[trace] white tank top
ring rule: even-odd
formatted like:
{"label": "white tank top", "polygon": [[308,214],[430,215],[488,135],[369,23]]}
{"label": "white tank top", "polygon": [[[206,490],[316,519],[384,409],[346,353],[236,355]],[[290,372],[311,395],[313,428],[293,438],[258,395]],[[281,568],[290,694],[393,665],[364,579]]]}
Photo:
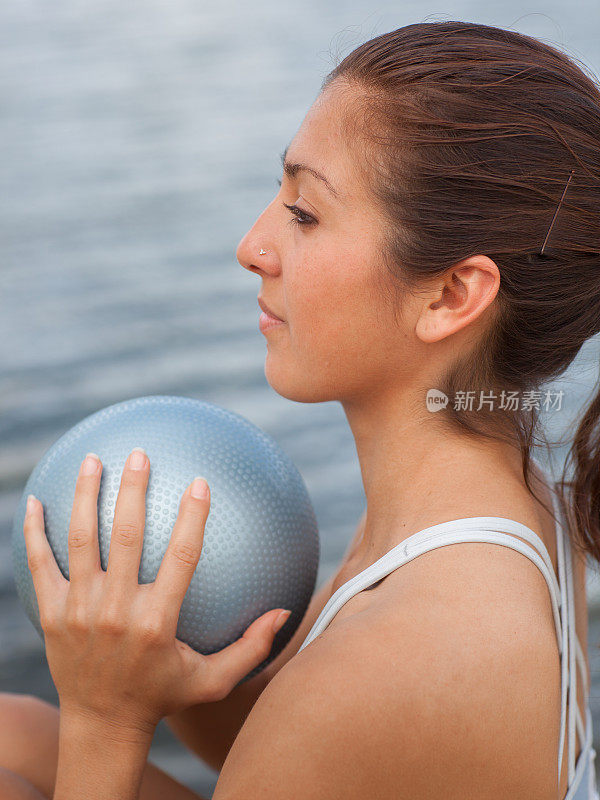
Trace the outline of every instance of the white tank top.
{"label": "white tank top", "polygon": [[[563,800],[600,800],[596,783],[592,722],[584,655],[575,629],[572,554],[570,537],[564,535],[559,500],[554,482],[545,472],[547,483],[551,491],[556,522],[556,537],[559,580],[557,580],[549,554],[543,542],[533,530],[515,520],[498,517],[475,517],[453,520],[428,527],[410,536],[340,587],[327,602],[301,646],[298,653],[324,631],[338,611],[349,599],[421,554],[445,545],[463,542],[486,542],[509,547],[525,555],[539,568],[549,587],[561,666],[561,718],[558,753],[558,777],[559,781],[566,732],[568,788]],[[579,668],[586,701],[586,721],[584,726],[577,700],[577,668]],[[583,745],[579,757],[575,763],[575,728]],[[567,695],[575,700],[569,703],[569,711],[567,720]],[[509,534],[515,534],[526,540],[527,544]]]}

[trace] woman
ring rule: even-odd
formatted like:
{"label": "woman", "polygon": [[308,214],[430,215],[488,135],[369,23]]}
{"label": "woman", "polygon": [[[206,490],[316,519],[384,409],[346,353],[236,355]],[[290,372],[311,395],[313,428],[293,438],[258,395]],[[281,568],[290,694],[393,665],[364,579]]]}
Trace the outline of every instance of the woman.
{"label": "woman", "polygon": [[[35,501],[23,527],[61,712],[32,698],[3,696],[5,726],[0,745],[6,797],[183,799],[197,796],[145,761],[156,723],[163,717],[185,744],[220,772],[214,800],[321,798],[596,800],[587,661],[586,554],[600,558],[599,449],[595,428],[600,412],[600,395],[593,400],[573,438],[573,480],[554,483],[531,458],[546,381],[562,373],[588,338],[600,330],[600,91],[566,55],[530,37],[484,25],[451,21],[410,25],[359,45],[328,75],[318,97],[286,151],[280,191],[237,246],[238,261],[260,277],[261,328],[267,342],[266,377],[277,393],[299,402],[341,401],[355,439],[368,506],[337,572],[316,592],[300,628],[280,655],[258,677],[236,685],[270,650],[277,609],[258,618],[239,641],[213,656],[195,658],[175,642],[172,628],[197,559],[211,500],[185,493],[158,589],[136,586],[149,459],[123,473],[107,574],[98,570],[95,511],[101,464],[78,477],[70,536],[71,588],[61,581],[45,540],[41,504]],[[110,614],[116,605],[130,609],[126,626]]]}

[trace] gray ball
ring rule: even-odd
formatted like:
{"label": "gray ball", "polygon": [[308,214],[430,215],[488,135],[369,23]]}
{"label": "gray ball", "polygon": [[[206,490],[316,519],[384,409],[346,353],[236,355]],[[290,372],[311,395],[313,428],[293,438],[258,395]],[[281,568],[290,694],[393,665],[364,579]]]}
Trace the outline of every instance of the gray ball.
{"label": "gray ball", "polygon": [[76,480],[84,456],[91,451],[99,454],[103,467],[98,502],[98,526],[101,566],[106,571],[116,501],[124,464],[131,450],[138,445],[146,450],[150,463],[143,548],[138,579],[141,584],[154,581],[167,547],[183,493],[195,476],[204,475],[210,487],[211,501],[200,559],[182,604],[176,636],[204,655],[216,652],[237,639],[256,618],[273,608],[287,608],[293,612],[275,638],[270,655],[243,679],[251,678],[273,660],[290,639],[303,618],[315,587],[319,556],[319,541],[316,517],[302,477],[290,458],[271,437],[240,415],[211,403],[185,397],[157,395],[135,398],[109,406],[89,416],[65,433],[46,451],[28,479],[14,519],[12,542],[13,567],[17,591],[26,613],[43,639],[37,600],[27,561],[23,527],[27,494],[32,493],[43,503],[46,535],[62,574],[68,579],[68,533]]}

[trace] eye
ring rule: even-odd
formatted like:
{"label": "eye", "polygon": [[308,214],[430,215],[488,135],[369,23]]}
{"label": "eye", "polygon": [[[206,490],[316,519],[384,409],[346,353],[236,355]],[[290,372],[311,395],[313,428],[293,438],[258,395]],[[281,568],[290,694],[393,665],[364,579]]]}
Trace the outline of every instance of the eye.
{"label": "eye", "polygon": [[[301,226],[308,226],[316,224],[317,220],[313,217],[305,212],[296,205],[290,205],[286,203],[282,203],[294,216],[289,220],[291,224]],[[277,179],[278,186],[281,186],[281,180]]]}
{"label": "eye", "polygon": [[300,209],[295,205],[289,205],[283,202],[283,204],[294,216],[290,219],[290,223],[302,226],[307,226],[311,225],[316,224],[316,220],[312,217]]}

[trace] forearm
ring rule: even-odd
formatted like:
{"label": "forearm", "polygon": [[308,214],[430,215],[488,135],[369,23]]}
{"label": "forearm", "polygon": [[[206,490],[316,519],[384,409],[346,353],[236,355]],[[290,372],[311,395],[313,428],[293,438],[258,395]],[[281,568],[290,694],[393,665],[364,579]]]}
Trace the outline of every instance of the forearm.
{"label": "forearm", "polygon": [[141,731],[133,727],[129,728],[89,717],[68,715],[61,712],[59,728],[59,747],[57,771],[53,800],[138,800],[141,782],[152,740],[152,731]]}

